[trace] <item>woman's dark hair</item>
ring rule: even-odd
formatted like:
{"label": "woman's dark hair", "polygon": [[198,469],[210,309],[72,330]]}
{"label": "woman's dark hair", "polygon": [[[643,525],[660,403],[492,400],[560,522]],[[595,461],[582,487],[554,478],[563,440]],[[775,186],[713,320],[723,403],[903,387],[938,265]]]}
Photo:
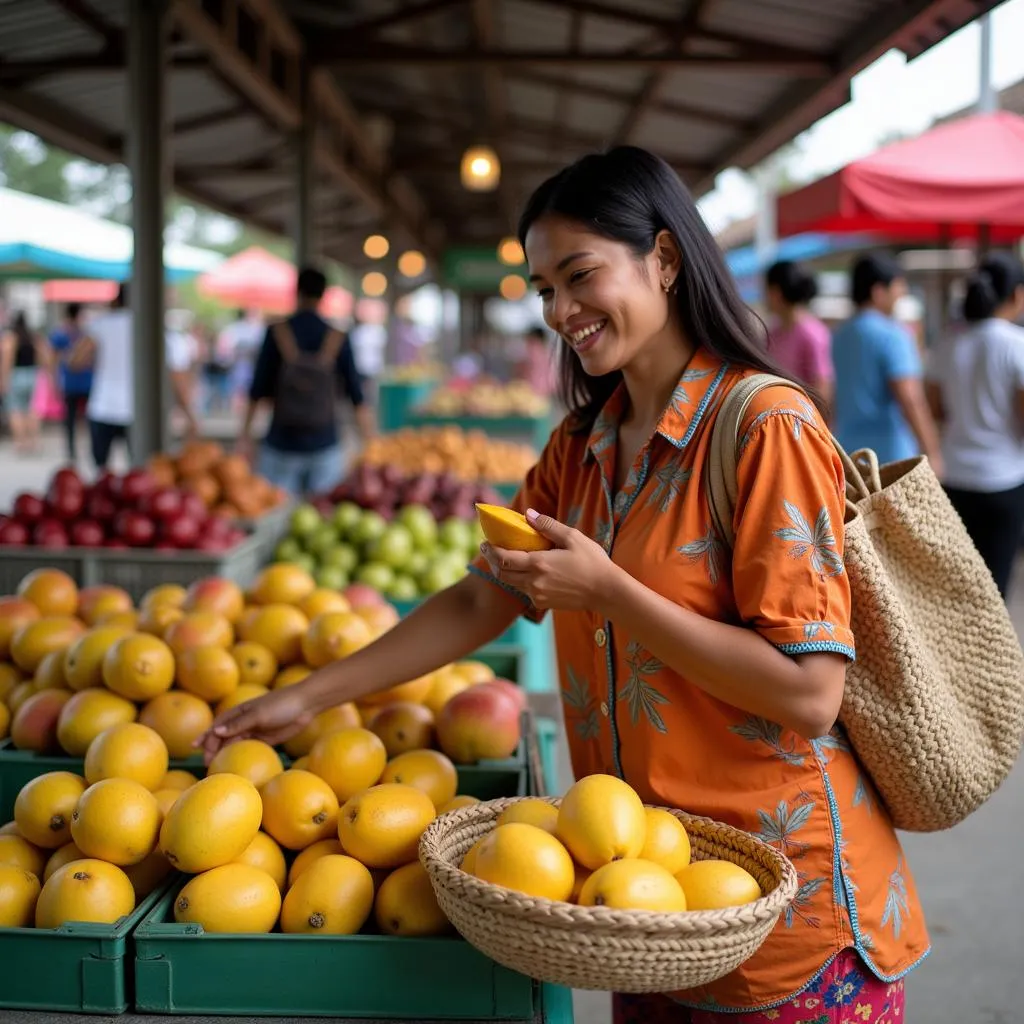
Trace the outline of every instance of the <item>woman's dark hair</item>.
{"label": "woman's dark hair", "polygon": [[[527,231],[545,214],[559,215],[583,225],[590,232],[628,246],[639,260],[653,252],[658,234],[666,229],[673,235],[682,254],[681,268],[673,293],[680,321],[688,339],[729,363],[789,378],[766,354],[766,332],[762,323],[742,301],[721,253],[684,184],[666,162],[644,149],[621,145],[601,154],[587,155],[542,183],[528,200],[518,226],[519,241],[525,246]],[[578,355],[566,345],[561,345],[559,359],[559,395],[571,414],[574,430],[589,429],[600,410],[623,379],[620,370],[596,378],[585,373]]]}
{"label": "woman's dark hair", "polygon": [[857,306],[863,306],[871,300],[874,288],[878,285],[888,286],[905,276],[898,262],[888,254],[874,253],[860,258],[855,263],[852,272],[851,298]]}
{"label": "woman's dark hair", "polygon": [[766,286],[777,288],[784,301],[790,306],[803,306],[811,302],[819,292],[815,278],[798,264],[792,261],[778,261],[771,266],[767,272],[765,280]]}
{"label": "woman's dark hair", "polygon": [[30,345],[34,343],[33,336],[27,321],[26,314],[22,311],[18,311],[13,315],[10,326],[10,330],[18,346],[26,345]]}
{"label": "woman's dark hair", "polygon": [[964,319],[972,323],[992,317],[1001,306],[1013,299],[1015,292],[1024,285],[1024,267],[1019,260],[1008,253],[999,252],[989,255],[969,278],[963,306]]}

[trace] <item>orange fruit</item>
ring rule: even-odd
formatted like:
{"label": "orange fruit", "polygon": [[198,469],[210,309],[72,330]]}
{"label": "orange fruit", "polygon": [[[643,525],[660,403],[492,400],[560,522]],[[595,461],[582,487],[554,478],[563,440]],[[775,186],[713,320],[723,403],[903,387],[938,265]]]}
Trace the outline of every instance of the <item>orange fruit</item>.
{"label": "orange fruit", "polygon": [[395,868],[417,860],[419,839],[424,829],[435,818],[435,808],[429,797],[422,791],[413,787],[399,784],[380,784],[355,795],[344,804],[338,816],[338,836],[346,852],[370,868]]}
{"label": "orange fruit", "polygon": [[450,923],[438,904],[428,875],[419,860],[397,869],[384,880],[377,892],[374,904],[374,912],[377,925],[384,934],[391,935],[419,937],[443,934],[451,929]]}
{"label": "orange fruit", "polygon": [[287,604],[275,603],[260,608],[253,616],[245,618],[239,624],[240,638],[245,641],[253,641],[261,644],[271,651],[279,665],[286,666],[302,659],[302,639],[309,627],[309,622],[300,610]]}
{"label": "orange fruit", "polygon": [[623,859],[604,865],[593,872],[582,887],[579,898],[580,906],[599,906],[622,910],[636,910],[673,913],[688,910],[687,901],[680,883],[662,866],[640,859]]}
{"label": "orange fruit", "polygon": [[425,707],[429,709],[435,718],[447,702],[457,694],[470,688],[470,683],[465,677],[451,672],[442,670],[436,673],[430,689],[422,701]]}
{"label": "orange fruit", "polygon": [[138,713],[136,706],[128,699],[103,689],[87,689],[73,695],[65,704],[61,710],[57,726],[58,741],[66,753],[76,757],[84,756],[93,740],[102,732],[116,725],[134,721]]}
{"label": "orange fruit", "polygon": [[344,851],[339,840],[335,838],[330,838],[315,842],[298,853],[288,872],[287,881],[287,886],[291,887],[299,876],[317,860],[325,856],[343,854]]}
{"label": "orange fruit", "polygon": [[387,763],[386,750],[381,740],[373,733],[363,728],[349,728],[320,737],[314,744],[309,754],[308,770],[322,779],[329,785],[339,802],[343,803],[356,793],[376,784],[380,779]]}
{"label": "orange fruit", "polygon": [[135,906],[135,895],[131,882],[121,868],[97,859],[82,859],[68,864],[56,871],[44,884],[36,906],[35,923],[37,928],[55,929],[67,922],[113,923],[131,913]]}
{"label": "orange fruit", "polygon": [[139,716],[139,721],[159,734],[166,744],[170,757],[176,759],[184,759],[197,753],[193,743],[210,728],[213,722],[213,713],[207,703],[192,694],[173,690],[156,696],[144,706]]}
{"label": "orange fruit", "polygon": [[14,819],[21,835],[26,840],[43,849],[55,849],[71,841],[70,825],[73,813],[87,787],[85,780],[80,776],[66,771],[55,771],[38,776],[24,785],[16,797],[14,808]]}
{"label": "orange fruit", "polygon": [[291,850],[302,850],[320,840],[333,836],[337,830],[338,800],[330,786],[322,779],[308,771],[291,769],[273,777],[263,787],[261,793],[263,812],[262,827],[282,846]]}
{"label": "orange fruit", "polygon": [[44,657],[37,668],[33,678],[33,685],[37,693],[49,689],[59,690],[68,689],[64,674],[64,665],[65,651],[52,651]]}
{"label": "orange fruit", "polygon": [[173,788],[158,788],[153,794],[161,811],[161,815],[165,818],[172,807],[184,790]]}
{"label": "orange fruit", "polygon": [[327,612],[313,620],[301,641],[302,656],[308,665],[318,668],[346,657],[370,643],[373,638],[370,628],[355,612]]}
{"label": "orange fruit", "polygon": [[347,612],[352,610],[349,602],[341,593],[325,588],[318,588],[309,593],[296,605],[311,622],[319,616],[330,612]]}
{"label": "orange fruit", "polygon": [[284,749],[291,757],[300,757],[308,755],[316,741],[322,737],[344,729],[362,727],[362,719],[355,705],[350,703],[346,703],[328,709],[318,714],[308,726],[284,743]]}
{"label": "orange fruit", "polygon": [[490,681],[495,679],[495,672],[490,666],[482,662],[473,660],[464,660],[453,664],[450,669],[453,673],[466,679],[471,686]]}
{"label": "orange fruit", "polygon": [[43,568],[31,572],[23,578],[17,589],[17,596],[34,604],[43,616],[75,616],[78,609],[79,595],[77,584],[67,573],[56,569]]}
{"label": "orange fruit", "polygon": [[159,850],[154,850],[150,855],[138,863],[122,867],[132,885],[137,901],[141,901],[155,889],[173,870],[166,858]]}
{"label": "orange fruit", "polygon": [[380,778],[381,782],[406,784],[419,789],[428,795],[436,808],[446,804],[455,797],[458,781],[457,769],[446,755],[434,750],[421,749],[407,752],[399,755],[387,763]]}
{"label": "orange fruit", "polygon": [[14,666],[8,663],[0,663],[0,703],[5,703],[11,693],[17,685],[23,682],[23,677],[19,670]]}
{"label": "orange fruit", "polygon": [[160,606],[176,608],[181,608],[187,598],[187,592],[185,588],[177,584],[163,584],[152,588],[144,594],[139,605],[141,611]]}
{"label": "orange fruit", "polygon": [[231,708],[255,699],[269,692],[268,688],[252,684],[240,684],[231,694],[219,701],[215,708],[215,713],[219,716]]}
{"label": "orange fruit", "polygon": [[34,683],[31,679],[18,683],[12,690],[7,699],[7,706],[12,715],[16,715],[21,706],[30,698],[39,695],[35,688]]}
{"label": "orange fruit", "polygon": [[296,684],[309,676],[313,671],[309,666],[302,664],[292,665],[278,672],[272,682],[272,689],[278,689]]}
{"label": "orange fruit", "polygon": [[314,577],[300,567],[285,563],[275,563],[263,569],[250,589],[249,598],[252,603],[265,606],[277,604],[296,605],[311,594],[317,589]]}
{"label": "orange fruit", "polygon": [[151,792],[139,783],[126,779],[103,779],[89,787],[82,795],[72,816],[71,833],[74,842],[86,855],[121,866],[140,863],[156,848],[162,817],[157,801]]}
{"label": "orange fruit", "polygon": [[104,616],[98,620],[97,626],[108,626],[121,628],[128,632],[138,632],[139,614],[133,611],[114,613]]}
{"label": "orange fruit", "polygon": [[294,933],[349,935],[358,933],[371,913],[374,901],[374,884],[368,869],[354,858],[342,855],[329,855],[320,858],[308,867],[296,880],[284,899],[281,914],[281,930],[285,933]]}
{"label": "orange fruit", "polygon": [[185,617],[183,610],[170,604],[155,604],[140,610],[137,621],[137,630],[146,633],[163,638],[171,625]]}
{"label": "orange fruit", "polygon": [[227,649],[234,644],[234,630],[228,619],[221,615],[206,611],[193,611],[186,614],[167,628],[164,638],[176,656],[180,656],[188,648],[217,646]]}
{"label": "orange fruit", "polygon": [[105,618],[111,615],[133,612],[133,605],[131,596],[121,588],[109,585],[97,585],[83,588],[79,591],[77,613],[78,617],[90,627],[96,626]]}
{"label": "orange fruit", "polygon": [[594,774],[579,780],[571,787],[562,800],[558,812],[557,835],[569,850],[576,862],[594,871],[605,864],[626,858],[633,859],[638,857],[646,839],[647,823],[645,808],[639,797],[627,783],[613,776],[602,774]]}
{"label": "orange fruit", "polygon": [[463,856],[460,865],[460,869],[469,874],[475,874],[476,860],[479,850],[486,836],[477,840],[467,851]]}
{"label": "orange fruit", "polygon": [[10,655],[10,649],[13,636],[24,626],[41,618],[38,607],[31,602],[22,598],[12,597],[0,597],[0,658],[7,659]]}
{"label": "orange fruit", "polygon": [[378,707],[397,702],[406,702],[419,703],[424,702],[433,689],[434,683],[434,674],[428,674],[398,685],[364,696],[360,702],[367,707]]}
{"label": "orange fruit", "polygon": [[281,893],[271,876],[264,871],[249,864],[233,862],[206,871],[189,881],[179,894],[175,902],[174,913],[176,923],[197,923],[208,933],[254,934],[269,933],[277,922],[281,907]]}
{"label": "orange fruit", "polygon": [[103,677],[107,688],[131,701],[145,702],[171,689],[175,675],[175,659],[169,646],[158,638],[144,633],[131,633],[116,640],[106,653],[103,663]]}
{"label": "orange fruit", "polygon": [[287,878],[287,864],[280,846],[265,832],[259,831],[245,850],[232,862],[247,864],[266,872],[274,881],[280,891],[284,892]]}
{"label": "orange fruit", "polygon": [[252,684],[269,687],[278,671],[277,661],[272,652],[261,644],[250,641],[236,643],[231,649],[231,653],[239,668],[239,683],[243,685]]}
{"label": "orange fruit", "polygon": [[516,822],[530,824],[543,829],[553,835],[557,835],[558,809],[545,801],[538,798],[528,798],[517,801],[508,807],[499,816],[495,824],[500,825]]}
{"label": "orange fruit", "polygon": [[468,795],[458,795],[437,809],[438,817],[442,814],[461,809],[465,807],[472,806],[480,802],[478,798]]}
{"label": "orange fruit", "polygon": [[66,684],[71,690],[78,691],[98,687],[104,685],[103,674],[104,659],[111,646],[129,632],[119,626],[104,626],[92,629],[71,644],[63,654],[63,667]]}
{"label": "orange fruit", "polygon": [[536,897],[560,901],[568,900],[574,884],[574,866],[572,858],[559,840],[543,829],[528,824],[513,822],[496,828],[485,837],[476,855],[473,873],[482,880]]}
{"label": "orange fruit", "polygon": [[237,689],[240,677],[239,666],[229,651],[216,647],[186,649],[177,659],[177,682],[180,687],[210,703],[222,700]]}
{"label": "orange fruit", "polygon": [[382,739],[390,759],[411,750],[427,748],[432,746],[434,739],[434,718],[430,710],[421,704],[403,701],[386,704],[379,709],[368,722],[368,728]]}
{"label": "orange fruit", "polygon": [[85,632],[85,627],[78,619],[67,617],[43,617],[30,622],[19,629],[12,635],[10,651],[12,659],[17,666],[27,673],[34,673],[47,654],[57,651],[64,651]]}
{"label": "orange fruit", "polygon": [[128,779],[141,785],[151,792],[159,788],[168,770],[169,754],[163,738],[148,726],[135,722],[121,724],[104,731],[92,741],[86,753],[84,767],[85,778],[90,785],[105,779]]}
{"label": "orange fruit", "polygon": [[37,876],[41,878],[44,872],[47,859],[46,852],[19,835],[6,834],[0,836],[0,864],[12,865]]}
{"label": "orange fruit", "polygon": [[646,860],[660,865],[675,875],[690,863],[691,847],[688,835],[681,821],[666,810],[658,808],[646,808],[646,818],[647,826],[645,843],[639,855],[640,859]]}
{"label": "orange fruit", "polygon": [[197,611],[211,612],[224,617],[231,623],[236,623],[241,617],[244,611],[245,601],[241,588],[232,581],[217,577],[208,577],[194,582],[188,588],[185,600],[182,606],[186,613]]}
{"label": "orange fruit", "polygon": [[209,776],[181,794],[168,813],[160,830],[159,847],[174,867],[187,873],[199,873],[233,862],[248,848],[260,827],[262,806],[259,793],[251,783],[238,776],[223,773]]}
{"label": "orange fruit", "polygon": [[223,747],[215,754],[208,767],[208,774],[229,773],[241,776],[260,788],[270,779],[284,771],[281,759],[273,747],[263,741],[255,739],[243,739],[231,743]]}
{"label": "orange fruit", "polygon": [[676,874],[675,879],[681,886],[685,894],[688,910],[710,910],[742,905],[760,899],[762,895],[760,886],[756,879],[740,866],[725,860],[705,860],[691,863]]}
{"label": "orange fruit", "polygon": [[31,927],[34,921],[35,908],[41,888],[38,876],[15,865],[0,863],[0,928],[16,928]]}
{"label": "orange fruit", "polygon": [[166,774],[160,783],[157,789],[175,789],[179,791],[183,791],[190,788],[196,784],[199,780],[194,774],[183,769],[171,769]]}

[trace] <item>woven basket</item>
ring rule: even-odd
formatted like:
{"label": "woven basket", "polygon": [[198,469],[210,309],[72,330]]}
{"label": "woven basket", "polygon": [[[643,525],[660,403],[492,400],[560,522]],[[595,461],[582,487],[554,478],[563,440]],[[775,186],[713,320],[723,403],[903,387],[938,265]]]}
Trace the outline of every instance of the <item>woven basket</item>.
{"label": "woven basket", "polygon": [[465,939],[495,961],[538,980],[574,988],[636,993],[677,991],[709,983],[731,972],[757,951],[797,892],[797,875],[791,863],[771,847],[741,830],[701,817],[670,810],[687,827],[694,860],[725,859],[744,867],[759,883],[766,896],[750,904],[721,910],[669,913],[612,910],[535,898],[480,880],[457,868],[470,846],[493,828],[496,818],[515,798],[477,804],[442,815],[427,828],[420,841],[420,855],[441,908]]}

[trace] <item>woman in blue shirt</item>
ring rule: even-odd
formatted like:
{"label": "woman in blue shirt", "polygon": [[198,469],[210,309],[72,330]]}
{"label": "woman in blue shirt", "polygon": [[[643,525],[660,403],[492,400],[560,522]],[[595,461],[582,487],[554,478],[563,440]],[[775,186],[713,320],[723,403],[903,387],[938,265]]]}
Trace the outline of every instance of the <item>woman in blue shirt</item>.
{"label": "woman in blue shirt", "polygon": [[924,452],[937,475],[942,475],[943,467],[937,431],[925,398],[920,355],[912,336],[893,318],[895,304],[906,293],[906,283],[899,265],[886,255],[872,254],[857,261],[852,272],[852,297],[858,312],[834,333],[832,348],[835,377],[835,433],[842,446],[851,452],[865,447],[874,450],[882,464],[907,459]]}
{"label": "woman in blue shirt", "polygon": [[76,462],[76,426],[79,419],[83,419],[91,388],[93,374],[91,368],[73,369],[69,364],[69,358],[75,346],[84,333],[81,327],[81,304],[74,302],[67,305],[63,324],[51,334],[50,344],[57,356],[59,368],[59,384],[65,407],[65,428],[68,458],[71,463]]}

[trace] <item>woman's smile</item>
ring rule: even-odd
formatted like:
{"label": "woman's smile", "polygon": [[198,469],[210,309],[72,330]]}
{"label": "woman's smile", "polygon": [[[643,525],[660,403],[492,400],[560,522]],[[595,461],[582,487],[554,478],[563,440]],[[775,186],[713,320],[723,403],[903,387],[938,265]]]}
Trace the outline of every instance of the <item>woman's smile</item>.
{"label": "woman's smile", "polygon": [[583,326],[563,333],[563,337],[578,355],[582,355],[593,349],[598,343],[603,335],[608,322],[606,318],[590,322]]}

